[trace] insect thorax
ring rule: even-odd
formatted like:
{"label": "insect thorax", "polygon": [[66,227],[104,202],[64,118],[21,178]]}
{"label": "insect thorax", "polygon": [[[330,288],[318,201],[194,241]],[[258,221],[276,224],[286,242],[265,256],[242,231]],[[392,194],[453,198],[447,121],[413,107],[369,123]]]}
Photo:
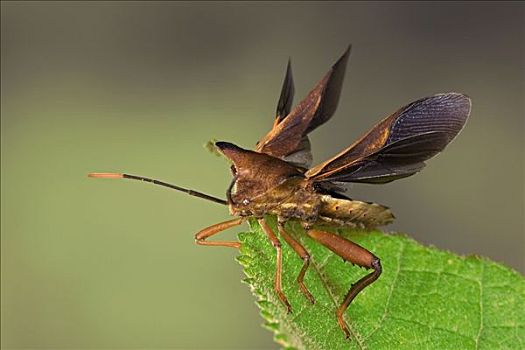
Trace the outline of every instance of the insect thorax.
{"label": "insect thorax", "polygon": [[267,214],[276,215],[281,221],[298,220],[308,227],[316,224],[326,224],[351,227],[372,228],[392,223],[394,217],[388,208],[378,204],[346,199],[340,199],[316,192],[305,180],[295,180],[286,182],[263,194],[252,199],[248,198],[239,198],[235,204],[230,205],[231,214],[237,216],[249,216],[262,217]]}
{"label": "insect thorax", "polygon": [[254,198],[250,198],[234,195],[235,203],[230,204],[230,211],[232,215],[239,216],[249,216],[262,217],[267,214],[276,215],[280,220],[287,221],[291,219],[298,219],[304,222],[315,222],[317,218],[321,205],[321,201],[319,195],[310,188],[304,179],[298,178],[293,178]]}

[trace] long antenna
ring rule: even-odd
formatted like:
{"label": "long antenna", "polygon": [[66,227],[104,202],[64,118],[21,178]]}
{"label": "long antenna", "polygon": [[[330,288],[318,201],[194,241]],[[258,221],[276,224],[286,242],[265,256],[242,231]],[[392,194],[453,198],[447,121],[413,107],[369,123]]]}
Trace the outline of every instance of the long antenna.
{"label": "long antenna", "polygon": [[128,174],[118,173],[89,173],[87,177],[99,178],[103,178],[118,179],[120,178],[136,180],[150,183],[166,187],[189,194],[189,195],[194,196],[201,198],[224,205],[228,205],[228,201],[214,197],[200,192],[189,189],[184,188],[171,184],[154,179],[138,176]]}

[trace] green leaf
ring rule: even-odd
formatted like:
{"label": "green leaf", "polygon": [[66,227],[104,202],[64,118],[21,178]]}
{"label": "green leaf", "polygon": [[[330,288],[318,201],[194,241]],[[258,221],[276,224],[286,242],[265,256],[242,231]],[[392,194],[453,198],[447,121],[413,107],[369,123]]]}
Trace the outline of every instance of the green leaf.
{"label": "green leaf", "polygon": [[[275,251],[255,220],[250,221],[251,232],[238,234],[242,245],[239,261],[244,267],[246,282],[257,297],[266,328],[274,332],[276,341],[286,349],[425,349],[525,349],[525,278],[509,268],[477,256],[461,257],[445,251],[423,246],[403,235],[349,230],[332,230],[368,249],[381,258],[383,273],[379,279],[358,295],[344,315],[353,337],[346,339],[336,320],[335,311],[351,284],[368,272],[346,262],[304,234],[299,224],[293,223],[286,226],[287,230],[302,243],[311,255],[311,264],[306,274],[305,283],[316,299],[315,305],[310,304],[299,288],[296,279],[303,262],[287,244],[283,242],[283,289],[292,306],[292,313],[288,315],[273,289],[275,270]],[[270,218],[269,224],[275,230],[275,219]]]}

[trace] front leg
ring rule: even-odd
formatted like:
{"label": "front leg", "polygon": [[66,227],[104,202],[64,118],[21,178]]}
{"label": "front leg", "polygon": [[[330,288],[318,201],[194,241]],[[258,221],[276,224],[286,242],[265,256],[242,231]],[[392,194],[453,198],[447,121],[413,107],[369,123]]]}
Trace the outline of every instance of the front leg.
{"label": "front leg", "polygon": [[195,236],[195,240],[196,244],[200,245],[215,246],[222,246],[234,248],[240,248],[240,242],[234,241],[207,241],[206,239],[227,229],[241,224],[243,220],[241,217],[236,219],[230,220],[216,224],[201,230]]}
{"label": "front leg", "polygon": [[281,275],[282,277],[282,249],[280,241],[272,230],[267,224],[264,219],[260,218],[258,221],[261,227],[268,237],[276,250],[277,254],[276,265],[275,281],[274,288],[278,296],[282,303],[286,306],[288,313],[292,312],[291,311],[291,306],[282,290]]}

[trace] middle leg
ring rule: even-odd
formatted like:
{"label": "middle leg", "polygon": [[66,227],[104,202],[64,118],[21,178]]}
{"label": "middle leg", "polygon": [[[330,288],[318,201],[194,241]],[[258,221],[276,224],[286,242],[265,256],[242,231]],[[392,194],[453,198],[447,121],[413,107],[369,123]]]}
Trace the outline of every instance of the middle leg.
{"label": "middle leg", "polygon": [[281,236],[292,248],[299,256],[303,261],[303,266],[297,278],[297,281],[301,290],[308,300],[313,304],[316,302],[314,298],[303,282],[306,271],[309,266],[310,262],[310,255],[302,245],[289,234],[284,230],[284,224],[279,222],[278,226],[279,232]]}

